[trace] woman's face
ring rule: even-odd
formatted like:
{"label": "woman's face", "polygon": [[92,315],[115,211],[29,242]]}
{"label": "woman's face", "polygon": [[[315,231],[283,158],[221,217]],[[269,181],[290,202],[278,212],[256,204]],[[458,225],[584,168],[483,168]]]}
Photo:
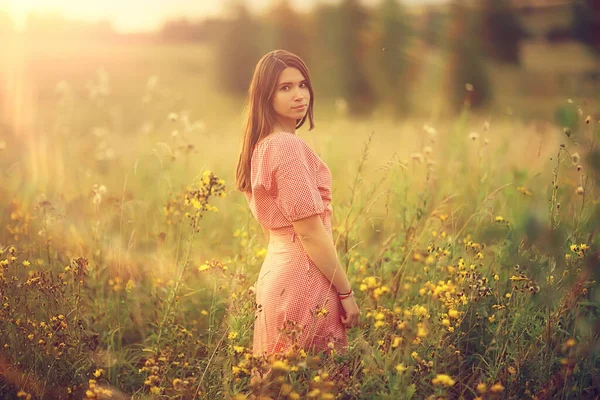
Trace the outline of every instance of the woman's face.
{"label": "woman's face", "polygon": [[295,121],[303,118],[307,111],[310,100],[310,94],[308,86],[308,82],[297,68],[287,67],[280,74],[272,101],[273,107],[277,115],[277,119],[282,122],[291,120]]}

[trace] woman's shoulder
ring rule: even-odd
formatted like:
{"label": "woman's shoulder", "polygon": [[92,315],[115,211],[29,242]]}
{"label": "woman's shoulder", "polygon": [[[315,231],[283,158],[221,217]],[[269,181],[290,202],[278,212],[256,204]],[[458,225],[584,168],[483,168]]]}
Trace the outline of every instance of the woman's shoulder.
{"label": "woman's shoulder", "polygon": [[296,134],[287,132],[277,132],[268,136],[257,144],[257,148],[261,148],[267,152],[274,152],[282,154],[292,152],[312,152],[306,141]]}
{"label": "woman's shoulder", "polygon": [[279,131],[271,134],[266,137],[259,142],[256,146],[264,146],[269,144],[294,143],[300,143],[305,141],[296,134],[288,132],[283,131]]}

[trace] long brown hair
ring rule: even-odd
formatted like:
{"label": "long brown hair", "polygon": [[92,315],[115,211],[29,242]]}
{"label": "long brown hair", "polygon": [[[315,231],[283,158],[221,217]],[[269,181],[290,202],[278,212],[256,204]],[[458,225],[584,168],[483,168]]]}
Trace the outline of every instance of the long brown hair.
{"label": "long brown hair", "polygon": [[251,159],[253,150],[256,144],[271,133],[276,123],[276,116],[272,105],[272,101],[280,74],[287,67],[297,68],[302,74],[307,83],[310,94],[310,99],[307,111],[303,118],[296,121],[296,128],[300,128],[308,116],[309,122],[309,131],[314,128],[313,106],[314,102],[314,95],[307,66],[296,54],[283,50],[275,50],[266,54],[260,59],[255,68],[252,80],[250,84],[244,108],[247,113],[247,119],[242,140],[242,150],[239,158],[236,175],[236,189],[243,192],[251,192],[250,176],[251,170]]}

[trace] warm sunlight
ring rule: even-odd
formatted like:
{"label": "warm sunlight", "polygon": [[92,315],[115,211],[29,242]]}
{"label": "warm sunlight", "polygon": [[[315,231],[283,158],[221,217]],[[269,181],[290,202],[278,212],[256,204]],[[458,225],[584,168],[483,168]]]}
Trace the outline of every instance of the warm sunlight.
{"label": "warm sunlight", "polygon": [[215,0],[202,1],[176,0],[169,1],[161,0],[130,0],[126,1],[114,0],[97,1],[91,0],[8,0],[8,11],[18,28],[22,29],[25,23],[27,14],[32,13],[42,13],[57,14],[67,18],[89,21],[110,20],[116,30],[122,32],[155,30],[166,19],[185,16],[198,18],[215,16],[222,12],[223,2]]}

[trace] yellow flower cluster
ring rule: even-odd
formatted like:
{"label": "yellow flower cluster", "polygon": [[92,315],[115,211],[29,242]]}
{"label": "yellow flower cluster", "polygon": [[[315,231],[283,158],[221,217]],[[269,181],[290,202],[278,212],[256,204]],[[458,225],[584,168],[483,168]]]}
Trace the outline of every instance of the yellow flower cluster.
{"label": "yellow flower cluster", "polygon": [[450,377],[449,375],[445,374],[437,374],[437,376],[433,379],[432,380],[432,384],[436,385],[447,386],[452,386],[455,384],[455,380]]}
{"label": "yellow flower cluster", "polygon": [[382,285],[379,279],[372,276],[370,276],[363,279],[361,283],[359,288],[361,292],[367,292],[375,301],[379,300],[380,296],[384,294],[390,293],[389,287]]}
{"label": "yellow flower cluster", "polygon": [[88,388],[86,391],[86,399],[96,399],[111,398],[113,394],[111,390],[103,388],[96,383],[98,382],[94,379],[89,379],[88,384]]}
{"label": "yellow flower cluster", "polygon": [[214,259],[209,260],[211,261],[207,261],[203,264],[198,267],[198,271],[202,272],[207,270],[224,272],[228,270],[228,266]]}
{"label": "yellow flower cluster", "polygon": [[[586,245],[588,244],[582,243],[584,244],[576,245],[578,244],[573,244],[570,246],[570,250],[575,253],[577,254],[578,258],[582,259],[589,250],[590,250],[590,246]],[[567,260],[571,259],[569,258],[571,257],[566,257]]]}

